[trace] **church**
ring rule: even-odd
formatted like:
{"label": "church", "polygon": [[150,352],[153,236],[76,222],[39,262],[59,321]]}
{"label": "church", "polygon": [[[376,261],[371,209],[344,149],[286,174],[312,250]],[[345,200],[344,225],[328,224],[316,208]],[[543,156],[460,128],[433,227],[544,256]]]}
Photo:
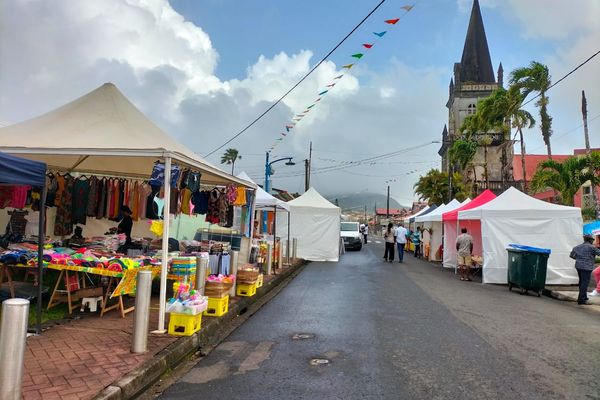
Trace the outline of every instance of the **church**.
{"label": "church", "polygon": [[442,159],[442,170],[446,172],[451,171],[464,173],[471,181],[476,181],[476,191],[480,192],[488,188],[495,192],[501,192],[513,183],[512,163],[513,157],[513,142],[510,135],[506,136],[501,132],[484,132],[476,134],[479,145],[473,163],[475,168],[470,168],[466,171],[461,171],[459,166],[452,164],[449,155],[449,150],[453,143],[460,135],[460,128],[466,117],[476,112],[478,102],[488,96],[496,89],[503,86],[503,71],[501,62],[495,75],[493,68],[478,0],[474,0],[462,55],[460,62],[454,64],[454,76],[450,79],[449,92],[449,98],[446,105],[449,112],[448,124],[444,126],[442,134],[442,145],[438,153]]}

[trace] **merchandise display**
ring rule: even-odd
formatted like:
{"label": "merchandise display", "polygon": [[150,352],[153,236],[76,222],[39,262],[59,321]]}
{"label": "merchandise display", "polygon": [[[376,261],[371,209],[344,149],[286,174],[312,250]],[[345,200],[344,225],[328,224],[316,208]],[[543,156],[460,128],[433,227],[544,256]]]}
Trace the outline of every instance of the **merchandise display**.
{"label": "merchandise display", "polygon": [[190,315],[197,315],[205,311],[208,305],[208,298],[199,294],[198,291],[191,289],[190,284],[179,282],[175,282],[173,285],[173,290],[174,294],[167,304],[166,313],[172,313]]}

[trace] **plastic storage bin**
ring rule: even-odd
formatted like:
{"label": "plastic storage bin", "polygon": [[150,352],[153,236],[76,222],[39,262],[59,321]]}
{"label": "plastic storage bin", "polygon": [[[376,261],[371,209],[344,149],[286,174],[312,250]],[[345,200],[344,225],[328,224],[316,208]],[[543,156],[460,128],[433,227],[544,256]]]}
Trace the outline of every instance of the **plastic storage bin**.
{"label": "plastic storage bin", "polygon": [[202,313],[195,315],[188,315],[184,314],[170,313],[168,332],[170,335],[181,336],[190,336],[199,331],[201,326]]}
{"label": "plastic storage bin", "polygon": [[229,296],[226,296],[221,298],[208,298],[208,306],[204,313],[205,316],[220,317],[228,312]]}
{"label": "plastic storage bin", "polygon": [[259,288],[263,286],[264,280],[264,276],[263,274],[259,274],[256,284],[256,288]]}
{"label": "plastic storage bin", "polygon": [[507,249],[508,255],[508,285],[510,291],[515,286],[520,288],[521,294],[525,294],[530,290],[535,291],[539,297],[545,286],[548,259],[551,252],[551,249],[546,249],[520,245],[511,244]]}
{"label": "plastic storage bin", "polygon": [[238,283],[237,286],[236,292],[237,296],[248,297],[254,296],[256,293],[256,283],[252,284],[248,284]]}

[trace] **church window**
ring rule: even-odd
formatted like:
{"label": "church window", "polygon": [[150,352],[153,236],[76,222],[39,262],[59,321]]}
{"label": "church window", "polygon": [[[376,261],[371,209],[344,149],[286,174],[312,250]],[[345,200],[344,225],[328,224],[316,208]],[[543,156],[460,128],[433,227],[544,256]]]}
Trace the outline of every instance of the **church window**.
{"label": "church window", "polygon": [[476,110],[476,105],[474,104],[469,104],[467,108],[467,114],[470,115],[475,114]]}

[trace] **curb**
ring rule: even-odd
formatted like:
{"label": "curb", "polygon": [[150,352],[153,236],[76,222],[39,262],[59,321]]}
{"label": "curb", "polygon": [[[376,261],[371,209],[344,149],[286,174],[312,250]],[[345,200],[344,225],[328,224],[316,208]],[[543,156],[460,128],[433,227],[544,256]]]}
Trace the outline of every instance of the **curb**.
{"label": "curb", "polygon": [[246,313],[249,307],[283,284],[287,279],[296,276],[307,263],[301,260],[294,265],[288,268],[258,289],[256,295],[252,297],[243,297],[231,306],[227,314],[219,318],[203,319],[203,327],[200,332],[188,337],[181,337],[131,372],[116,380],[95,396],[93,400],[126,400],[134,398],[146,389],[155,383],[167,372],[175,368],[188,356],[197,351],[199,347],[217,344],[220,340],[217,334],[220,330],[239,316]]}

